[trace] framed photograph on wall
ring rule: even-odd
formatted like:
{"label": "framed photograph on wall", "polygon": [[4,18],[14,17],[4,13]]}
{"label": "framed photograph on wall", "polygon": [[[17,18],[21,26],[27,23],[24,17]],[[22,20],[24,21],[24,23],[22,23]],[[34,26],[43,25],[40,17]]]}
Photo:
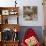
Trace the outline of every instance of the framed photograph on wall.
{"label": "framed photograph on wall", "polygon": [[2,15],[9,15],[9,10],[2,10]]}
{"label": "framed photograph on wall", "polygon": [[38,19],[37,12],[37,6],[23,6],[23,18],[28,21],[29,21],[33,20],[31,21],[36,20]]}

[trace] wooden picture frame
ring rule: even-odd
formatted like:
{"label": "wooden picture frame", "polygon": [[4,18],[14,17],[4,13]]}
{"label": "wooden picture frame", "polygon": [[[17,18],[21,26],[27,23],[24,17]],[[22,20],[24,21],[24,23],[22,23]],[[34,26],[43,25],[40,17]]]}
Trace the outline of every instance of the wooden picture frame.
{"label": "wooden picture frame", "polygon": [[9,10],[2,10],[2,15],[9,15]]}

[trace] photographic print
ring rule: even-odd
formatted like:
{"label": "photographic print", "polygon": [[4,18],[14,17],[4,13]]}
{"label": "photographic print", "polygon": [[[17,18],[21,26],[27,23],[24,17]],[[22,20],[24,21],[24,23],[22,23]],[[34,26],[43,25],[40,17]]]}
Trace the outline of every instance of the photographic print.
{"label": "photographic print", "polygon": [[2,15],[9,15],[9,10],[2,10]]}
{"label": "photographic print", "polygon": [[32,20],[37,20],[38,19],[37,16],[38,18],[37,13],[37,6],[23,6],[23,15],[24,19],[29,21]]}

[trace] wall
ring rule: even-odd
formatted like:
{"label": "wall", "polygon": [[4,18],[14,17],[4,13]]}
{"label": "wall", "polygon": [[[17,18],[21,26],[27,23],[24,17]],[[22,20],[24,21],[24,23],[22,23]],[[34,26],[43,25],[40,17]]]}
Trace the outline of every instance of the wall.
{"label": "wall", "polygon": [[23,6],[27,6],[27,5],[30,6],[37,6],[38,8],[38,21],[32,21],[28,22],[30,21],[25,21],[23,18],[23,12],[22,14],[23,10],[20,11],[20,16],[21,14],[19,21],[20,21],[20,25],[25,26],[43,26],[43,19],[44,15],[43,17],[43,11],[42,0],[29,0],[31,1],[25,0],[24,2],[23,0],[23,5],[21,3],[21,8],[19,9],[23,9]]}
{"label": "wall", "polygon": [[[31,1],[27,0],[22,1],[24,0],[17,0],[17,4],[18,2],[17,6],[19,6],[19,16],[20,14],[19,19],[19,24],[22,26],[43,26],[44,23],[43,22],[44,19],[42,18],[44,17],[43,14],[43,9],[42,2],[44,1],[40,0],[29,0]],[[23,17],[23,6],[37,6],[38,8],[38,20],[36,21],[25,21]],[[14,1],[16,0],[8,0],[10,1],[6,0],[0,0],[0,6],[2,7],[6,6],[4,7],[8,7],[12,6],[10,7],[14,6],[15,6],[15,5]]]}

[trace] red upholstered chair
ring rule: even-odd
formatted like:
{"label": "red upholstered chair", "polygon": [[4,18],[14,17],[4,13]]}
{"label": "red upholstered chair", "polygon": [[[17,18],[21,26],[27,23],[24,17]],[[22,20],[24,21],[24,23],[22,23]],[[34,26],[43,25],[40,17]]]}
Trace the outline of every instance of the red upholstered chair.
{"label": "red upholstered chair", "polygon": [[33,36],[36,38],[37,42],[38,43],[33,46],[41,46],[41,45],[38,40],[37,37],[37,36],[33,29],[31,28],[27,29],[27,31],[25,33],[23,38],[22,39],[21,46],[27,46],[26,42],[24,41],[27,39]]}

